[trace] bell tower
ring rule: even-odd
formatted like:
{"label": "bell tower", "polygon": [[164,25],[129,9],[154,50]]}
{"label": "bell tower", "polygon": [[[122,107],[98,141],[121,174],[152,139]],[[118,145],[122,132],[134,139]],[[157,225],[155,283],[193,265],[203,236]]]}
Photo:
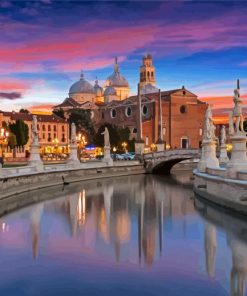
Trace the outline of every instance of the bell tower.
{"label": "bell tower", "polygon": [[150,84],[155,86],[156,83],[155,78],[155,68],[153,65],[152,60],[152,56],[149,54],[147,54],[147,55],[143,57],[143,63],[140,68],[140,87],[142,87],[145,85]]}

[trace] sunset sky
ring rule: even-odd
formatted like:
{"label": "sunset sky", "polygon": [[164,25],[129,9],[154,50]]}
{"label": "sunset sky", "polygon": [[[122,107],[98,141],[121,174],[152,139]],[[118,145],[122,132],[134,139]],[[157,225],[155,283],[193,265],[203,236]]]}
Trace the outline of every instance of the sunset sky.
{"label": "sunset sky", "polygon": [[170,1],[114,1],[90,1],[57,1],[53,0],[27,1],[16,1],[0,0],[0,97],[2,110],[17,110],[21,107],[29,108],[30,106],[58,104],[67,96],[70,85],[79,79],[80,71],[84,70],[86,79],[93,83],[97,75],[101,86],[113,70],[114,55],[119,57],[120,70],[130,83],[132,94],[136,94],[136,87],[139,77],[139,68],[142,56],[148,52],[152,54],[156,68],[157,86],[163,90],[177,88],[184,86],[212,105],[218,115],[227,113],[232,104],[233,89],[236,85],[236,79],[240,78],[241,94],[247,108],[247,4],[243,1]]}

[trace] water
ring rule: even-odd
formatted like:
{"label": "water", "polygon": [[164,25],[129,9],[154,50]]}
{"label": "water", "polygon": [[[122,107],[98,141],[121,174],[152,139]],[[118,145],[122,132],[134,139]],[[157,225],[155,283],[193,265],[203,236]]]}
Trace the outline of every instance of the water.
{"label": "water", "polygon": [[247,223],[241,219],[194,199],[189,173],[171,178],[155,176],[133,176],[93,181],[34,192],[20,196],[19,202],[23,204],[29,200],[43,201],[0,217],[0,295],[36,296],[65,295],[120,295],[143,295],[191,295],[209,296],[218,295],[245,295],[244,287],[247,274]]}

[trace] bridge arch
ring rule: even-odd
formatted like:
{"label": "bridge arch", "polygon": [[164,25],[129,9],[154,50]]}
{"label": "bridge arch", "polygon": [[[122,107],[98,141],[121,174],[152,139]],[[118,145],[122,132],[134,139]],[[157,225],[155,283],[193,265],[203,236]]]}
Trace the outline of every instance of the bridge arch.
{"label": "bridge arch", "polygon": [[170,150],[166,151],[150,153],[144,155],[144,164],[146,171],[146,173],[159,174],[170,174],[170,172],[173,166],[178,163],[182,161],[190,159],[198,158],[200,157],[198,149],[173,149],[175,150]]}
{"label": "bridge arch", "polygon": [[170,172],[173,166],[182,161],[189,159],[190,158],[182,158],[180,159],[173,159],[161,162],[152,168],[152,174],[158,174],[165,175],[170,174]]}

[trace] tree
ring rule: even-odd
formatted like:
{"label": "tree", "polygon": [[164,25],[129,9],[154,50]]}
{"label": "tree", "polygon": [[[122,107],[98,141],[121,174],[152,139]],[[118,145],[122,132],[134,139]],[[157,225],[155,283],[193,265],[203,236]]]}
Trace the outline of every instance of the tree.
{"label": "tree", "polygon": [[24,113],[29,114],[30,113],[29,110],[22,108],[19,110],[20,113]]}
{"label": "tree", "polygon": [[19,146],[23,146],[28,142],[29,136],[29,129],[27,124],[22,120],[18,120],[14,123],[10,123],[9,126],[10,131],[15,135],[17,144]]}
{"label": "tree", "polygon": [[75,123],[77,132],[79,132],[85,135],[88,142],[92,142],[94,137],[95,132],[91,117],[91,113],[90,110],[80,109],[73,109],[68,112],[69,117],[69,121],[70,125],[73,123]]}
{"label": "tree", "polygon": [[118,128],[115,126],[108,123],[104,123],[106,124],[101,125],[98,130],[94,137],[94,144],[95,142],[96,146],[103,147],[104,145],[104,135],[100,134],[105,130],[105,127],[107,127],[109,132],[110,142],[112,146],[117,146],[119,145],[121,141],[121,137],[120,137]]}
{"label": "tree", "polygon": [[53,110],[53,114],[54,114],[64,119],[65,119],[65,117],[64,110],[62,108],[58,108],[60,109]]}
{"label": "tree", "polygon": [[17,144],[16,137],[13,133],[12,133],[10,133],[8,137],[8,147],[9,145],[12,150]]}

